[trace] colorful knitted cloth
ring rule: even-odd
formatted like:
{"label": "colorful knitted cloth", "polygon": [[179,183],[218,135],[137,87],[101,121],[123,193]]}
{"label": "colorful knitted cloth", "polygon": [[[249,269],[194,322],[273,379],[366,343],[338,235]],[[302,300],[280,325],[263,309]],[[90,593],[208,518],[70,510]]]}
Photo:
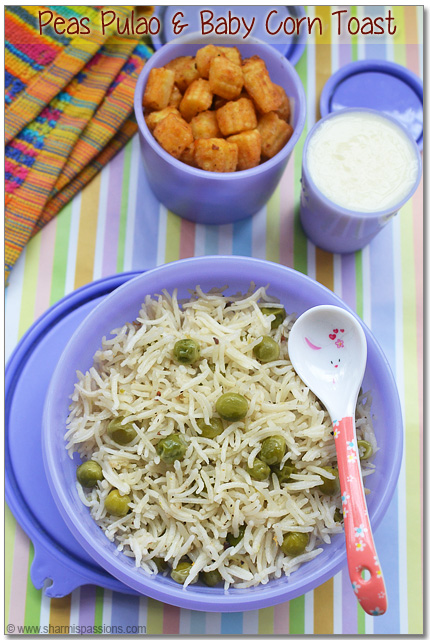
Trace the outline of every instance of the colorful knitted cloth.
{"label": "colorful knitted cloth", "polygon": [[[98,12],[102,9],[114,9],[119,20],[125,21],[135,7],[35,6],[7,6],[5,13],[5,60],[6,76],[5,87],[6,197],[5,220],[5,274],[6,278],[28,240],[52,218],[124,145],[137,130],[133,114],[133,95],[137,77],[151,52],[139,36],[117,35],[115,22],[102,34]],[[90,17],[91,35],[58,35],[49,25],[39,34],[38,11],[48,9],[64,19]]]}

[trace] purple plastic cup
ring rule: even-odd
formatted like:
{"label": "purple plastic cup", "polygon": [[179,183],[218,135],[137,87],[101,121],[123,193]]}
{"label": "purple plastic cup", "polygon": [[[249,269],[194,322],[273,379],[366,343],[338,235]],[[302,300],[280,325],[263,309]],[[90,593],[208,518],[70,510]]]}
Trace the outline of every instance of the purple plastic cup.
{"label": "purple plastic cup", "polygon": [[[191,221],[206,224],[220,224],[231,223],[248,217],[258,212],[266,203],[274,191],[280,180],[292,151],[302,133],[306,116],[306,101],[302,83],[292,64],[276,49],[254,38],[249,37],[246,44],[227,36],[216,36],[209,38],[195,33],[180,38],[163,46],[146,63],[137,81],[134,100],[134,108],[139,130],[142,158],[148,182],[158,200],[171,211]],[[265,62],[272,81],[284,88],[291,102],[294,133],[283,149],[271,159],[252,169],[230,173],[209,172],[189,166],[174,158],[161,147],[149,130],[143,115],[142,100],[150,69],[162,66],[178,56],[195,55],[196,51],[209,43],[213,44],[237,46],[244,58],[258,54]]]}
{"label": "purple plastic cup", "polygon": [[[158,293],[164,288],[171,292],[177,287],[179,299],[189,297],[189,290],[200,284],[205,291],[217,286],[229,285],[229,292],[246,291],[251,281],[260,286],[270,283],[269,292],[279,298],[289,311],[299,314],[316,305],[331,303],[347,310],[346,305],[328,289],[301,273],[271,262],[240,256],[207,256],[182,260],[164,265],[128,281],[103,300],[87,317],[76,331],[67,345],[54,372],[45,403],[42,433],[42,443],[46,476],[56,504],[69,529],[89,555],[111,574],[137,592],[173,605],[201,611],[241,611],[268,607],[299,596],[323,583],[337,573],[346,563],[344,534],[333,536],[331,544],[322,546],[323,552],[292,574],[249,589],[231,589],[226,593],[222,587],[210,588],[198,583],[184,589],[167,576],[149,576],[135,567],[133,560],[118,551],[114,543],[109,541],[80,500],[75,486],[76,470],[80,457],[70,459],[66,451],[64,437],[68,408],[76,379],[76,370],[87,371],[92,364],[94,353],[100,348],[102,336],[108,336],[111,330],[135,318],[146,295]],[[375,456],[376,472],[367,478],[366,485],[371,491],[367,500],[373,531],[379,525],[395,490],[402,456],[402,417],[396,385],[387,360],[369,329],[361,322],[367,339],[368,359],[363,384],[364,391],[371,390],[375,432],[380,448]]]}
{"label": "purple plastic cup", "polygon": [[[412,196],[419,184],[421,176],[421,157],[416,142],[408,130],[394,118],[388,115],[372,109],[360,108],[350,108],[329,114],[317,122],[308,134],[303,148],[300,209],[300,218],[302,226],[308,238],[317,246],[327,251],[335,253],[350,253],[364,248]],[[394,206],[382,211],[374,212],[363,212],[350,210],[338,205],[325,196],[315,184],[310,174],[307,161],[307,152],[310,140],[321,125],[329,119],[342,117],[347,113],[363,112],[377,115],[388,120],[403,131],[413,146],[418,163],[418,171],[416,181],[406,196]]]}

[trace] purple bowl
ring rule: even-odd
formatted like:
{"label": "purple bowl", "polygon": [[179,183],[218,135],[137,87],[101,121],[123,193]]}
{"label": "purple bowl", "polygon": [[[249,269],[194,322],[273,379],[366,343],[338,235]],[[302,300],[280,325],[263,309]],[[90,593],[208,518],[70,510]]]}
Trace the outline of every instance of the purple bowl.
{"label": "purple bowl", "polygon": [[[277,296],[289,311],[299,314],[318,304],[332,304],[348,309],[341,299],[323,286],[303,274],[274,263],[246,257],[209,256],[188,259],[167,264],[145,273],[119,287],[93,310],[73,335],[60,358],[48,391],[44,412],[42,439],[46,475],[56,504],[69,529],[89,555],[111,574],[137,592],[176,606],[203,611],[241,611],[268,607],[299,596],[323,583],[337,573],[346,563],[344,535],[333,536],[331,545],[323,545],[323,553],[301,567],[288,578],[284,577],[256,587],[224,591],[222,587],[209,588],[198,583],[185,589],[166,576],[148,576],[134,566],[133,560],[118,552],[114,543],[109,541],[80,500],[75,485],[75,477],[78,458],[71,460],[66,453],[64,438],[66,419],[77,370],[86,371],[92,364],[93,355],[100,346],[102,337],[137,316],[145,295],[159,293],[164,288],[170,291],[177,287],[179,297],[188,297],[188,290],[199,283],[205,290],[228,283],[230,292],[245,291],[252,280],[258,286],[270,283],[269,293]],[[368,498],[368,507],[373,529],[379,525],[395,490],[402,456],[402,420],[397,388],[386,358],[368,328],[362,324],[368,342],[368,359],[363,385],[364,390],[372,390],[373,400],[374,427],[380,448],[375,457],[376,471],[365,483],[372,490]]]}
{"label": "purple bowl", "polygon": [[[372,109],[362,108],[349,108],[331,113],[318,121],[312,128],[308,134],[303,148],[300,209],[300,218],[302,226],[308,238],[316,245],[327,251],[335,253],[350,253],[364,248],[391,219],[412,196],[419,184],[421,177],[421,157],[415,140],[407,128],[392,116]],[[394,206],[383,211],[371,212],[352,211],[336,204],[324,195],[315,184],[309,172],[307,161],[307,151],[310,140],[321,125],[329,119],[336,118],[352,112],[364,112],[374,114],[389,121],[401,129],[414,147],[418,164],[418,172],[416,181],[406,196]]]}
{"label": "purple bowl", "polygon": [[[235,222],[257,213],[266,203],[274,191],[280,180],[292,151],[302,133],[306,116],[306,101],[302,83],[292,64],[276,49],[249,36],[247,45],[226,36],[205,37],[195,33],[177,39],[173,42],[165,45],[147,61],[138,79],[135,92],[134,105],[141,145],[141,153],[147,179],[157,199],[173,212],[191,221],[206,224],[222,224]],[[177,56],[195,55],[196,51],[210,42],[214,44],[237,46],[244,58],[258,54],[265,62],[272,80],[284,88],[291,101],[293,134],[283,149],[271,159],[255,168],[231,173],[214,173],[191,167],[174,158],[161,147],[148,129],[143,115],[142,100],[148,76],[152,68],[161,67]]]}

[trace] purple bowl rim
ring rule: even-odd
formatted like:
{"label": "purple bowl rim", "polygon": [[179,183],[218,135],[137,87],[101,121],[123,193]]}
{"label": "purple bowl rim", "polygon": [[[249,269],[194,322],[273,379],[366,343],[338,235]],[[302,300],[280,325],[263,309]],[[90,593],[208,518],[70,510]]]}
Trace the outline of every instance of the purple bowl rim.
{"label": "purple bowl rim", "polygon": [[[405,126],[393,117],[374,109],[356,107],[352,107],[329,113],[316,122],[312,127],[308,133],[303,147],[302,160],[302,172],[307,182],[311,185],[312,189],[318,193],[318,197],[322,200],[325,205],[345,217],[363,220],[369,220],[391,215],[398,212],[413,195],[420,184],[422,172],[422,166],[421,155],[417,143]],[[388,120],[402,130],[412,144],[418,163],[418,169],[417,178],[413,186],[405,197],[397,204],[393,207],[375,212],[363,212],[347,209],[335,203],[325,196],[315,184],[310,175],[307,163],[307,151],[310,140],[318,128],[325,122],[333,118],[356,112],[360,113],[364,112],[372,114],[384,119]]]}
{"label": "purple bowl rim", "polygon": [[[134,92],[134,111],[139,130],[145,141],[149,144],[153,151],[174,168],[181,170],[187,175],[214,180],[227,180],[232,181],[239,180],[245,177],[254,177],[264,173],[285,160],[294,148],[303,132],[306,119],[306,100],[304,88],[297,71],[288,59],[271,46],[253,37],[252,42],[236,43],[231,42],[231,46],[256,44],[265,48],[269,55],[277,56],[289,70],[294,83],[297,89],[299,98],[294,108],[299,110],[297,124],[294,128],[293,134],[285,146],[272,158],[254,168],[232,172],[211,172],[192,167],[176,159],[165,151],[159,144],[149,130],[143,115],[142,101],[144,88],[149,73],[154,66],[153,61],[158,59],[164,52],[166,47],[175,48],[182,45],[199,46],[191,42],[173,42],[167,43],[161,47],[148,59],[139,75]],[[197,37],[198,32],[187,34],[187,38]]]}
{"label": "purple bowl rim", "polygon": [[133,286],[135,282],[161,274],[166,271],[186,269],[189,273],[198,273],[201,262],[231,262],[231,270],[236,265],[262,266],[269,270],[284,271],[289,277],[314,288],[316,293],[329,294],[334,304],[348,310],[360,323],[375,354],[376,361],[384,366],[392,393],[391,399],[399,428],[395,431],[397,439],[393,441],[393,463],[389,470],[383,492],[372,516],[372,528],[376,530],[388,508],[397,484],[403,452],[403,422],[399,396],[393,373],[386,357],[374,336],[360,318],[332,291],[303,273],[277,263],[250,257],[217,255],[188,258],[161,265],[125,282],[94,308],[74,333],[66,346],[55,370],[46,397],[42,428],[42,450],[47,479],[54,499],[61,514],[71,532],[93,559],[112,575],[133,590],[166,603],[194,610],[224,612],[253,610],[281,603],[303,594],[320,585],[339,571],[346,562],[346,552],[344,548],[315,572],[310,580],[305,577],[289,591],[287,582],[271,587],[266,598],[260,591],[236,590],[235,596],[223,593],[219,599],[215,590],[208,588],[208,593],[186,591],[180,592],[168,583],[157,584],[155,579],[121,564],[115,555],[101,551],[89,541],[78,517],[67,509],[67,503],[60,476],[56,476],[56,466],[49,463],[53,456],[53,441],[49,437],[49,407],[52,403],[50,399],[54,393],[56,373],[79,341],[81,330],[118,292]]}
{"label": "purple bowl rim", "polygon": [[[329,105],[334,92],[344,79],[368,71],[376,71],[388,73],[404,81],[415,92],[419,99],[423,102],[423,83],[419,77],[413,72],[404,66],[392,61],[377,59],[368,59],[351,62],[343,66],[330,77],[323,88],[320,99],[320,112],[322,117],[334,112],[330,110]],[[424,132],[422,132],[418,139],[411,137],[422,152]],[[336,112],[338,114],[341,110]]]}

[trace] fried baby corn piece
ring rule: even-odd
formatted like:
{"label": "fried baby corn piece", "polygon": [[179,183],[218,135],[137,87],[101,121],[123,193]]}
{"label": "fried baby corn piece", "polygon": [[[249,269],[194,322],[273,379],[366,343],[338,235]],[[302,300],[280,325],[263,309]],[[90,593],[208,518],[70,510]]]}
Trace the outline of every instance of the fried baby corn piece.
{"label": "fried baby corn piece", "polygon": [[212,103],[213,95],[211,91],[209,81],[199,78],[191,83],[191,84],[187,89],[180,104],[179,109],[183,117],[189,122],[199,112],[208,110]]}
{"label": "fried baby corn piece", "polygon": [[282,100],[281,106],[276,110],[277,115],[283,120],[289,123],[291,113],[290,108],[290,104],[289,99],[285,91],[282,87],[278,85],[274,85],[276,89],[280,95]]}
{"label": "fried baby corn piece", "polygon": [[182,94],[184,93],[190,84],[195,80],[199,78],[199,73],[197,69],[196,60],[191,56],[183,56],[173,59],[165,65],[165,68],[174,71],[175,75],[175,83]]}
{"label": "fried baby corn piece", "polygon": [[212,92],[217,95],[228,100],[232,100],[238,98],[242,90],[244,79],[241,67],[234,63],[223,55],[212,58],[209,71],[209,81]]}
{"label": "fried baby corn piece", "polygon": [[150,71],[143,98],[143,107],[154,110],[160,110],[165,108],[168,106],[174,83],[175,75],[173,71],[163,68],[155,68]]}
{"label": "fried baby corn piece", "polygon": [[238,160],[238,148],[236,144],[227,141],[221,138],[211,138],[209,139],[199,139],[194,142],[195,152],[195,161],[198,167],[207,171],[220,172],[235,172]]}
{"label": "fried baby corn piece", "polygon": [[294,129],[274,112],[269,112],[271,113],[264,114],[259,120],[257,128],[261,136],[261,149],[262,157],[269,159],[281,150],[291,137]]}
{"label": "fried baby corn piece", "polygon": [[215,112],[220,130],[224,136],[229,136],[247,130],[255,129],[257,125],[257,119],[253,103],[249,98],[241,98],[236,101],[229,102]]}
{"label": "fried baby corn piece", "polygon": [[171,113],[159,122],[154,129],[153,134],[156,139],[163,148],[170,154],[178,160],[183,152],[193,141],[193,137],[191,127],[183,118]]}
{"label": "fried baby corn piece", "polygon": [[258,130],[256,129],[249,131],[245,131],[227,138],[228,141],[236,144],[238,148],[238,159],[237,170],[244,170],[252,168],[259,164],[261,156],[261,136]]}
{"label": "fried baby corn piece", "polygon": [[195,144],[193,141],[183,152],[180,157],[180,160],[188,165],[195,167],[197,167],[197,165],[195,161]]}
{"label": "fried baby corn piece", "polygon": [[282,98],[271,79],[263,60],[257,56],[253,57],[245,61],[242,67],[244,79],[244,86],[248,93],[255,102],[259,111],[266,113],[280,109],[282,102]]}
{"label": "fried baby corn piece", "polygon": [[172,106],[169,106],[159,111],[154,111],[145,116],[145,120],[149,129],[150,129],[151,133],[155,128],[157,124],[170,114],[172,113],[180,117],[180,113],[177,108]]}
{"label": "fried baby corn piece", "polygon": [[209,71],[212,60],[218,56],[223,55],[232,62],[241,67],[241,56],[237,47],[227,47],[211,45],[208,45],[198,50],[196,54],[196,62],[199,73],[202,78],[209,78]]}
{"label": "fried baby corn piece", "polygon": [[218,124],[215,112],[213,111],[203,111],[195,116],[190,122],[194,138],[197,139],[206,138],[216,138],[221,137],[221,133]]}
{"label": "fried baby corn piece", "polygon": [[182,99],[182,94],[176,84],[173,87],[168,106],[180,107],[179,106],[179,105]]}
{"label": "fried baby corn piece", "polygon": [[224,54],[230,61],[238,65],[239,66],[241,66],[242,62],[241,55],[239,49],[236,47],[219,46],[218,48],[220,52]]}

